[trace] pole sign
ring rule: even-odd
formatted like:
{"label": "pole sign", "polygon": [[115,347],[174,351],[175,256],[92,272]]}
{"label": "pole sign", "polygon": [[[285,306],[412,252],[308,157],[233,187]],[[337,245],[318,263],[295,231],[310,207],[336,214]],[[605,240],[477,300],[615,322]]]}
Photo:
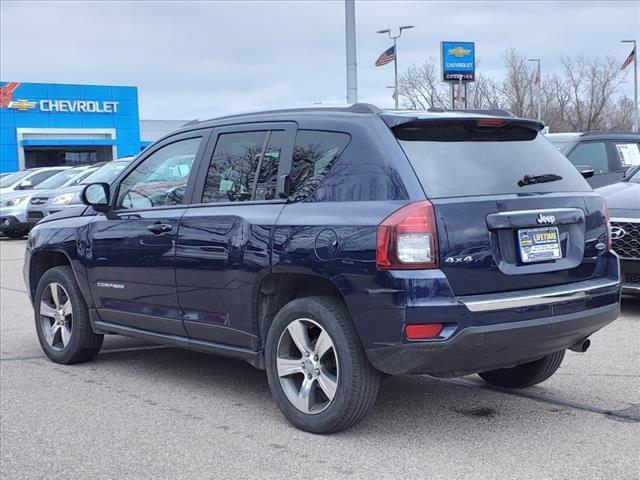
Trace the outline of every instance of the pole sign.
{"label": "pole sign", "polygon": [[471,82],[475,81],[475,42],[461,42],[441,41],[442,79],[445,82]]}

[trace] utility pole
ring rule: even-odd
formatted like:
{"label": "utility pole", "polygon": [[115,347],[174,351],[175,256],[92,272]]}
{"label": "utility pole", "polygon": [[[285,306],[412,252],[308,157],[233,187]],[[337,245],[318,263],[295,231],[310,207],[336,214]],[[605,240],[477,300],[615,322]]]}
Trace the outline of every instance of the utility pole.
{"label": "utility pole", "polygon": [[400,26],[398,35],[393,36],[390,29],[385,29],[375,32],[381,34],[388,33],[389,38],[393,40],[394,50],[394,89],[395,109],[398,110],[399,106],[398,83],[398,67],[397,61],[398,57],[397,44],[397,39],[401,37],[403,30],[414,28],[414,26],[410,25],[406,25],[404,26]]}
{"label": "utility pole", "polygon": [[541,59],[529,59],[529,61],[538,63],[537,64],[536,76],[537,82],[537,119],[542,121],[541,109],[542,111],[542,106],[541,71]]}
{"label": "utility pole", "polygon": [[355,0],[345,0],[345,19],[346,63],[347,91],[347,103],[352,104],[357,103],[357,65],[356,42],[355,15]]}
{"label": "utility pole", "polygon": [[632,43],[633,47],[634,79],[634,131],[638,133],[640,126],[639,114],[638,95],[638,58],[637,45],[636,40],[622,40],[621,43]]}

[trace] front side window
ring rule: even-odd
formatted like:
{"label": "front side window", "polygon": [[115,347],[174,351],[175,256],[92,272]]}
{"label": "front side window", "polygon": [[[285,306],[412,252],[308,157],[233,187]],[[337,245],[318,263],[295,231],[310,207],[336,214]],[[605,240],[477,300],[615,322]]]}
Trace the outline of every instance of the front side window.
{"label": "front side window", "polygon": [[140,164],[121,182],[118,196],[117,209],[141,209],[179,205],[183,200],[190,172],[201,141],[201,137],[177,141],[161,148],[153,153]]}
{"label": "front side window", "polygon": [[588,143],[581,143],[570,153],[568,157],[572,164],[577,167],[589,167],[593,168],[595,174],[608,173],[609,169],[605,144],[602,142],[590,142]]}
{"label": "front side window", "polygon": [[306,130],[298,130],[296,137],[292,161],[290,179],[291,177],[290,199],[294,201],[302,200],[312,193],[322,181],[337,159],[350,141],[350,135],[342,133]]}
{"label": "front side window", "polygon": [[221,134],[218,138],[206,179],[202,199],[202,203],[237,202],[256,200],[272,200],[276,198],[277,173],[287,134],[283,131],[253,131]]}

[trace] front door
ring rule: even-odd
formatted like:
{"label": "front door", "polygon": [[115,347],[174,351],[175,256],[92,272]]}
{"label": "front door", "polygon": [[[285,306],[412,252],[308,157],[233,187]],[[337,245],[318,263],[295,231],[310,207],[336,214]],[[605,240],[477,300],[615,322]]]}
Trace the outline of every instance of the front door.
{"label": "front door", "polygon": [[262,278],[270,272],[271,239],[273,228],[285,203],[279,194],[279,179],[291,160],[296,125],[289,123],[272,124],[246,125],[215,129],[208,152],[203,160],[194,194],[193,203],[182,217],[177,242],[176,274],[179,302],[184,312],[184,326],[192,342],[211,342],[256,350],[258,346],[255,321],[255,306],[256,291]]}
{"label": "front door", "polygon": [[170,138],[154,147],[126,173],[116,189],[113,210],[106,214],[98,214],[90,225],[88,234],[89,246],[86,253],[87,273],[98,314],[102,321],[159,333],[184,336],[175,283],[175,244],[180,220],[186,209],[186,200],[190,194],[195,180],[191,172],[201,146],[205,144],[209,131],[197,131]]}

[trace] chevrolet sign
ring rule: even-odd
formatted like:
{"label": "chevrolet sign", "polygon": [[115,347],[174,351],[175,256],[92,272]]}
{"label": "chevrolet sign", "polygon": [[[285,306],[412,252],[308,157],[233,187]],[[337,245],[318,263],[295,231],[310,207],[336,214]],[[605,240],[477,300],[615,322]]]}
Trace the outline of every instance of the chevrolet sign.
{"label": "chevrolet sign", "polygon": [[103,101],[81,100],[40,100],[39,105],[42,112],[57,112],[80,113],[117,113],[118,103],[117,101]]}

